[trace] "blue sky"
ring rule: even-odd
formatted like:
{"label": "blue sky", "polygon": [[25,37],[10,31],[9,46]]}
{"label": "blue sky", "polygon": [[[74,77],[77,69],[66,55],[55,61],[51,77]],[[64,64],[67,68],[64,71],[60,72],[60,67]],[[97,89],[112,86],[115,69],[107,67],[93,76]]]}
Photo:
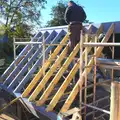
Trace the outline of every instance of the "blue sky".
{"label": "blue sky", "polygon": [[[87,19],[91,21],[91,22],[98,23],[104,22],[115,21],[120,21],[120,0],[78,0],[78,4],[79,3],[86,8],[83,9],[86,11],[87,15]],[[46,9],[44,10],[42,10],[42,20],[43,24],[47,23],[45,22],[51,19],[51,16],[49,15],[51,11],[51,7],[54,5],[56,5],[59,0],[47,0],[48,2],[47,1]],[[64,0],[67,1],[69,0]],[[77,0],[73,0],[75,1]]]}

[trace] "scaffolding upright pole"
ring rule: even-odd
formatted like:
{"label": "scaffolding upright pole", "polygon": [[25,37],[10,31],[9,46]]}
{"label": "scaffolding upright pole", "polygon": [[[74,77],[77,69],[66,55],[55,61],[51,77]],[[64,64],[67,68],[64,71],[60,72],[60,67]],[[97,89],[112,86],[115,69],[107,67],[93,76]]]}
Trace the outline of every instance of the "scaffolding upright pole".
{"label": "scaffolding upright pole", "polygon": [[[84,105],[85,103],[84,110],[84,120],[86,120],[86,111],[87,97],[87,67],[86,67],[88,63],[88,47],[84,48],[86,49],[85,54],[85,84],[84,97]],[[85,37],[85,42],[88,42],[88,34],[86,34]]]}
{"label": "scaffolding upright pole", "polygon": [[[83,72],[83,54],[82,56],[83,52],[83,31],[81,29],[80,40],[80,76],[78,77],[81,77]],[[80,96],[79,94],[80,98],[80,112],[82,109],[81,110],[82,107],[82,103],[81,105],[82,101],[82,89],[80,89]]]}
{"label": "scaffolding upright pole", "polygon": [[111,83],[111,100],[110,113],[110,120],[120,120],[120,82],[115,81]]}
{"label": "scaffolding upright pole", "polygon": [[[113,45],[112,50],[112,59],[114,59],[114,55],[115,49]],[[114,69],[112,69],[112,82],[114,79]],[[113,41],[111,42],[115,43],[115,33],[113,33]]]}
{"label": "scaffolding upright pole", "polygon": [[15,42],[15,38],[13,38],[13,45],[14,57],[14,61],[16,57],[16,47]]}
{"label": "scaffolding upright pole", "polygon": [[43,76],[45,76],[45,70],[44,66],[45,60],[45,34],[43,32],[43,39],[42,43],[43,49],[43,67],[42,65],[43,69]]}
{"label": "scaffolding upright pole", "polygon": [[[95,107],[96,95],[96,76],[97,72],[96,74],[97,68],[96,64],[97,65],[96,55],[97,53],[96,54],[97,47],[95,47],[94,50],[94,80],[93,93],[93,103]],[[94,120],[95,116],[95,110],[93,110],[93,120]],[[97,36],[95,36],[95,44],[97,41]]]}
{"label": "scaffolding upright pole", "polygon": [[[14,61],[16,58],[16,49],[15,38],[13,38],[13,45],[14,57]],[[16,63],[15,61],[14,67],[16,67]]]}
{"label": "scaffolding upright pole", "polygon": [[[43,52],[43,64],[42,62],[43,66],[42,64],[43,70],[43,78],[45,75],[45,66],[44,68],[45,60],[45,34],[43,32],[43,38],[42,43],[43,49],[42,54]],[[45,85],[44,87],[44,92],[45,90]]]}

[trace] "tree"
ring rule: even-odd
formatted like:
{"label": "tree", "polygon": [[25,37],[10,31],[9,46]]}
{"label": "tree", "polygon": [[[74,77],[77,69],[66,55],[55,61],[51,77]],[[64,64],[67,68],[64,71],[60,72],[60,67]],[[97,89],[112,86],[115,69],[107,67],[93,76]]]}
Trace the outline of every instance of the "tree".
{"label": "tree", "polygon": [[[22,37],[26,36],[25,33],[26,34],[25,30],[23,26],[27,27],[28,28],[34,28],[35,25],[35,28],[38,24],[40,27],[41,21],[40,22],[41,14],[41,9],[43,9],[46,2],[46,0],[0,0],[0,16],[2,19],[3,22],[4,20],[4,25],[0,26],[0,27],[4,28],[4,35],[8,36],[10,38],[18,36],[20,36]],[[28,32],[28,30],[31,31],[31,29],[26,29]],[[25,34],[23,35],[21,36],[21,32],[22,34],[23,33]]]}
{"label": "tree", "polygon": [[46,3],[46,0],[0,0],[0,15],[5,21],[5,26],[13,26],[18,25],[22,23],[27,23],[34,24],[32,23],[37,24],[35,23],[39,24],[40,24],[41,9],[44,8],[44,4]]}
{"label": "tree", "polygon": [[60,1],[60,3],[59,1],[57,5],[52,7],[51,14],[50,14],[52,18],[51,20],[47,22],[47,26],[56,26],[67,25],[64,19],[64,14],[67,7],[67,3],[62,1]]}
{"label": "tree", "polygon": [[[67,3],[62,1],[59,1],[57,5],[52,7],[51,12],[51,14],[50,14],[52,18],[51,20],[47,22],[47,26],[51,27],[52,26],[56,26],[67,25],[64,19],[64,14],[67,7]],[[84,23],[90,23],[89,20],[85,20]]]}
{"label": "tree", "polygon": [[46,4],[46,0],[0,0],[0,19],[3,23],[4,24],[0,24],[0,36],[4,36],[5,39],[9,38],[10,39],[6,42],[0,43],[0,53],[2,58],[7,58],[13,55],[13,42],[12,44],[13,37],[28,37],[30,36],[30,32],[34,26],[39,25],[40,27],[41,21],[40,23],[41,13],[41,9],[43,9],[45,4]]}

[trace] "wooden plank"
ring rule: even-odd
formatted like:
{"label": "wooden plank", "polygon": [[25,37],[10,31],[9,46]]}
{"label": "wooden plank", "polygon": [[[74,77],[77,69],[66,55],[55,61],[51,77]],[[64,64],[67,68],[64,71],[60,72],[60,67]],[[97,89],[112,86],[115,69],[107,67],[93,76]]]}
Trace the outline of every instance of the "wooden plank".
{"label": "wooden plank", "polygon": [[110,113],[110,120],[120,120],[120,82],[115,81],[117,82],[112,82],[111,87],[111,100]]}
{"label": "wooden plank", "polygon": [[52,111],[54,107],[55,107],[59,100],[61,98],[65,91],[68,86],[72,80],[77,71],[78,71],[79,67],[79,59],[78,62],[74,65],[73,69],[72,69],[67,77],[60,88],[59,89],[49,104],[46,110],[48,111]]}
{"label": "wooden plank", "polygon": [[120,70],[120,65],[114,65],[116,66],[112,65],[100,64],[99,63],[99,67],[104,68],[115,70]]}
{"label": "wooden plank", "polygon": [[[77,63],[76,63],[67,77],[60,88],[59,89],[58,91],[50,103],[47,109],[47,111],[49,111],[53,110],[53,109],[61,97],[68,86],[75,74],[78,70],[79,68],[79,59]],[[85,58],[85,56],[86,48],[85,51],[83,53],[83,58]],[[91,49],[92,48],[88,48],[88,51],[87,52],[89,53]]]}
{"label": "wooden plank", "polygon": [[14,118],[9,115],[5,114],[1,114],[0,116],[0,120],[15,120],[15,118]]}
{"label": "wooden plank", "polygon": [[92,26],[94,25],[90,24],[87,32],[88,34],[92,33]]}
{"label": "wooden plank", "polygon": [[[80,87],[81,89],[85,79],[85,70],[82,75],[73,89],[71,93],[64,104],[61,110],[59,111],[62,112],[66,112],[67,111],[74,100],[79,91]],[[108,41],[114,30],[114,24],[112,24],[105,36],[101,42],[103,43]],[[104,47],[98,47],[96,51],[97,55],[96,53],[96,57],[100,57],[99,56],[102,51]],[[88,66],[92,66],[93,64],[93,57],[88,64]],[[87,69],[87,74],[91,71],[92,67],[91,67]],[[82,82],[81,80],[82,78]]]}
{"label": "wooden plank", "polygon": [[114,65],[119,66],[120,64],[120,60],[109,59],[103,58],[97,58],[97,64],[103,64],[110,65]]}
{"label": "wooden plank", "polygon": [[[46,101],[53,100],[51,99],[55,96],[53,95],[51,95]],[[63,96],[66,96],[70,94],[71,92],[70,90],[69,92],[65,92]],[[71,86],[73,85],[68,85]],[[61,102],[60,100],[59,102]]]}
{"label": "wooden plank", "polygon": [[63,65],[54,78],[51,82],[50,84],[45,91],[39,100],[38,102],[37,100],[37,105],[41,105],[45,103],[43,102],[45,102],[52,91],[57,83],[58,83],[63,74],[70,64],[78,52],[80,47],[79,44],[79,42],[71,53],[69,57],[67,59]]}
{"label": "wooden plank", "polygon": [[[62,85],[59,89],[58,91],[53,98],[49,104],[46,110],[48,111],[52,111],[54,107],[55,107],[59,100],[62,96],[64,92],[68,86],[76,72],[78,71],[79,67],[79,60],[78,63],[76,63],[71,71],[65,80]],[[83,58],[85,58],[85,53],[87,52],[88,54],[91,50],[91,47],[90,47],[86,49],[85,50],[83,53]],[[98,31],[102,31],[100,30],[98,29]],[[100,32],[97,33],[100,34]],[[101,27],[100,28],[101,30]]]}
{"label": "wooden plank", "polygon": [[96,33],[96,36],[99,37],[99,36],[103,31],[103,29],[104,27],[102,23]]}
{"label": "wooden plank", "polygon": [[[43,72],[43,66],[36,75],[28,86],[22,94],[22,97],[27,97],[31,91],[35,86],[39,80],[42,76]],[[56,55],[58,54],[63,47],[64,46],[57,46],[57,47],[54,51],[46,62],[45,61],[44,68],[45,70],[49,67],[53,59],[55,59]],[[68,38],[68,34],[67,34],[60,43],[61,44],[63,44],[67,42]]]}
{"label": "wooden plank", "polygon": [[64,113],[63,114],[64,117],[67,117],[74,114],[75,113],[80,111],[80,109],[75,107],[76,108],[73,108]]}
{"label": "wooden plank", "polygon": [[38,85],[35,90],[34,90],[32,94],[29,98],[28,100],[30,101],[35,100],[35,99],[39,93],[43,88],[50,78],[56,69],[58,65],[59,65],[66,55],[68,50],[68,45],[67,45],[62,52],[55,62],[50,69],[46,74],[42,80]]}
{"label": "wooden plank", "polygon": [[75,112],[77,113],[74,113],[71,120],[82,120],[82,118],[79,112]]}

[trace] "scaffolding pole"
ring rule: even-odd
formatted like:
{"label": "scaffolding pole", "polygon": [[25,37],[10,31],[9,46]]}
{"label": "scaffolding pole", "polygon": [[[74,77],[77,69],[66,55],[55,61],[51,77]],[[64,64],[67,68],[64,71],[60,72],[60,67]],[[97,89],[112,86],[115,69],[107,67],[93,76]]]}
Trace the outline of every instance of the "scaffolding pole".
{"label": "scaffolding pole", "polygon": [[13,45],[14,57],[14,61],[16,58],[16,47],[15,42],[15,38],[13,38]]}
{"label": "scaffolding pole", "polygon": [[99,46],[103,47],[108,46],[108,47],[113,46],[111,47],[116,46],[120,46],[120,43],[98,43],[100,42],[96,43],[90,42],[92,43],[84,43],[82,44],[86,47],[92,47]]}
{"label": "scaffolding pole", "polygon": [[[95,52],[94,57],[94,73],[93,78],[94,82],[93,91],[93,103],[95,107],[96,95],[96,76],[97,72],[96,74],[97,68],[96,64],[97,66],[96,58],[96,53],[97,47],[94,47],[94,54]],[[93,108],[93,120],[94,120],[95,116],[95,110]],[[95,44],[97,41],[97,36],[95,36]]]}
{"label": "scaffolding pole", "polygon": [[[83,31],[81,29],[80,40],[80,76],[78,77],[82,76],[83,70],[83,54],[82,56],[83,52]],[[80,94],[79,92],[80,100],[80,113],[82,109],[81,110],[82,106],[82,103],[81,105],[82,101],[82,89],[80,89]]]}
{"label": "scaffolding pole", "polygon": [[115,81],[111,83],[111,100],[110,113],[110,120],[120,120],[120,82]]}
{"label": "scaffolding pole", "polygon": [[[112,50],[112,59],[114,59],[114,55],[115,49],[113,45]],[[114,79],[114,69],[112,69],[112,82]],[[115,43],[115,33],[113,33],[113,38],[112,42]]]}
{"label": "scaffolding pole", "polygon": [[[85,83],[84,96],[84,103],[86,106],[87,102],[87,68],[85,68]],[[85,53],[85,66],[87,66],[88,62],[88,48],[87,46]],[[87,109],[85,105],[84,110],[84,120],[86,120],[86,115]],[[88,42],[88,34],[86,34],[85,37],[85,42]]]}

